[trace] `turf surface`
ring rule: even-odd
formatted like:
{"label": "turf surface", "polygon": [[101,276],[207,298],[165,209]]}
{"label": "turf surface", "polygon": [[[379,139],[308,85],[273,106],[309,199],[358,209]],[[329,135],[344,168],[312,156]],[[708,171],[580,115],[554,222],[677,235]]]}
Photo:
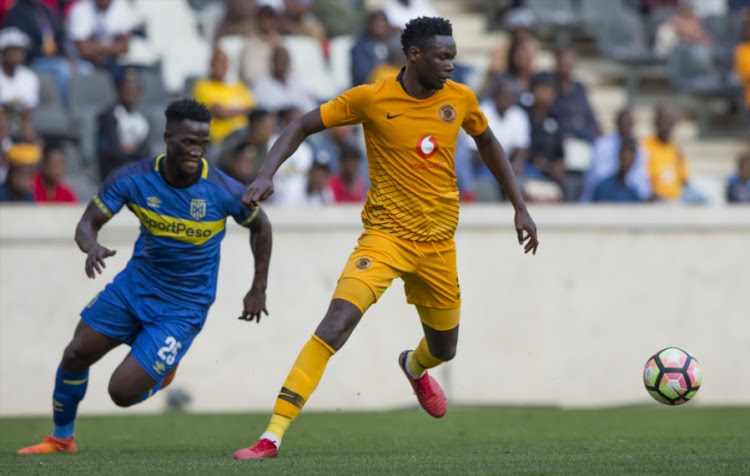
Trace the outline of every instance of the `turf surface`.
{"label": "turf surface", "polygon": [[651,406],[595,410],[565,410],[549,408],[451,408],[443,420],[434,420],[418,409],[378,413],[304,413],[287,434],[279,459],[259,461],[233,461],[233,450],[251,444],[267,424],[268,415],[248,414],[231,415],[170,413],[153,416],[81,417],[77,425],[79,453],[35,456],[14,455],[17,448],[38,442],[50,429],[49,418],[0,418],[0,474],[16,475],[31,474],[181,474],[327,474],[408,474],[412,475],[517,474],[581,474],[750,475],[750,407],[712,408],[691,406],[675,408]]}

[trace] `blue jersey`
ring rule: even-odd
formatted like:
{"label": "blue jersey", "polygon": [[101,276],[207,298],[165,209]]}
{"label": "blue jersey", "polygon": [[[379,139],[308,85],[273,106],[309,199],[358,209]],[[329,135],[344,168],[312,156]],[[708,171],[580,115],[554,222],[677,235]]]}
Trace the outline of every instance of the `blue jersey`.
{"label": "blue jersey", "polygon": [[226,218],[231,215],[240,225],[247,226],[255,217],[258,211],[252,212],[241,203],[244,186],[208,164],[203,158],[200,179],[189,187],[175,188],[166,182],[160,170],[164,155],[125,165],[108,178],[92,200],[107,217],[114,216],[125,204],[140,220],[140,235],[135,244],[133,255],[126,268],[125,272],[135,272],[157,297],[185,305],[195,305],[207,308],[214,301],[220,257],[220,245],[225,233]]}

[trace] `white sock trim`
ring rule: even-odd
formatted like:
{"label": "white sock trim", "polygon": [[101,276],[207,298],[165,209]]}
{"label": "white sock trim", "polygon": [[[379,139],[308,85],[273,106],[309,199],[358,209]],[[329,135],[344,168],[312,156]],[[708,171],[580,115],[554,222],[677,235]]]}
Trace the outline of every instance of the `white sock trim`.
{"label": "white sock trim", "polygon": [[277,451],[280,447],[281,443],[281,441],[278,436],[274,434],[269,432],[264,432],[258,440],[267,439],[273,442],[277,449]]}

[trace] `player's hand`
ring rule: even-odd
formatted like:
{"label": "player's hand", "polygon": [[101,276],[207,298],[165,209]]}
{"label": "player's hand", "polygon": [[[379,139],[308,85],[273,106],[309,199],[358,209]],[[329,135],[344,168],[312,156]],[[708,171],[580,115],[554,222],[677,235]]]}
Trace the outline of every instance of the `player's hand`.
{"label": "player's hand", "polygon": [[516,211],[514,221],[517,232],[519,245],[524,246],[524,253],[532,252],[535,255],[539,242],[537,236],[536,226],[530,215],[526,209],[520,211]]}
{"label": "player's hand", "polygon": [[258,207],[261,201],[265,200],[272,195],[274,188],[272,179],[263,175],[258,175],[247,188],[243,196],[242,202],[250,209],[254,210]]}
{"label": "player's hand", "polygon": [[85,266],[85,272],[90,279],[94,279],[96,276],[95,272],[102,275],[102,269],[107,267],[106,266],[104,259],[115,255],[117,250],[111,250],[102,246],[97,243],[87,254]]}
{"label": "player's hand", "polygon": [[243,300],[244,309],[242,314],[238,319],[252,322],[256,319],[259,324],[260,322],[262,312],[268,316],[268,312],[266,308],[266,297],[265,290],[260,288],[252,288],[246,295]]}

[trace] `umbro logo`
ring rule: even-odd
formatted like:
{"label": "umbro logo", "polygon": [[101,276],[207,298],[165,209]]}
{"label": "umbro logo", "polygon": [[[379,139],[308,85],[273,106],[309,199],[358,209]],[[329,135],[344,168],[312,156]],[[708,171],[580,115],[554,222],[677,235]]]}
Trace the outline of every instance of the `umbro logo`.
{"label": "umbro logo", "polygon": [[147,199],[147,203],[149,207],[154,208],[159,208],[159,207],[162,202],[158,197],[153,196],[149,196]]}
{"label": "umbro logo", "polygon": [[403,115],[405,113],[403,113],[392,115],[389,113],[388,112],[386,117],[388,120],[396,118]]}

